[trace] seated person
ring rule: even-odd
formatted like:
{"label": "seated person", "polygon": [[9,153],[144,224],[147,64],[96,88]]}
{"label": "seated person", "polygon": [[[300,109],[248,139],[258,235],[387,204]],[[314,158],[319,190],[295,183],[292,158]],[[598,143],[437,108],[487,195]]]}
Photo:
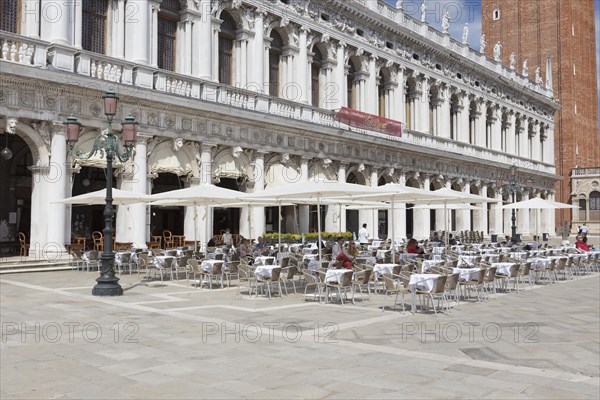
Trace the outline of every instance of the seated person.
{"label": "seated person", "polygon": [[338,237],[337,240],[332,249],[332,260],[339,261],[343,261],[343,267],[347,269],[352,269],[352,264],[354,257],[348,254],[343,245],[344,241],[343,237]]}
{"label": "seated person", "polygon": [[408,243],[406,248],[406,252],[410,254],[423,254],[425,253],[424,249],[420,248],[416,239],[412,238],[408,241]]}
{"label": "seated person", "polygon": [[327,254],[331,254],[333,248],[336,243],[333,239],[333,237],[334,236],[330,235],[325,242],[325,249]]}
{"label": "seated person", "polygon": [[448,244],[451,245],[457,245],[457,241],[454,239],[453,234],[449,234],[449,240]]}
{"label": "seated person", "polygon": [[434,232],[434,233],[431,240],[432,243],[439,242],[441,242],[442,241],[439,236],[437,232]]}
{"label": "seated person", "polygon": [[354,240],[350,240],[348,246],[347,252],[350,256],[355,257],[356,257],[360,255],[360,252]]}
{"label": "seated person", "polygon": [[259,236],[257,240],[257,242],[254,246],[254,250],[260,252],[265,249],[266,245],[266,244],[263,237],[261,236]]}
{"label": "seated person", "polygon": [[238,253],[241,258],[247,257],[247,256],[252,254],[251,252],[249,240],[247,239],[242,239],[240,244],[238,248]]}
{"label": "seated person", "polygon": [[578,235],[576,239],[575,247],[579,250],[585,252],[590,252],[591,250],[588,245],[584,242],[584,239],[582,235]]}

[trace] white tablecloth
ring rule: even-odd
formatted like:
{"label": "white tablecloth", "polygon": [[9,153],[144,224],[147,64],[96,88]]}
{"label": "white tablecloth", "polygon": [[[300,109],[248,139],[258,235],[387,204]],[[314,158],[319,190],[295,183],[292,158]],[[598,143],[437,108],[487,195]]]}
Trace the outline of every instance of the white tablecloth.
{"label": "white tablecloth", "polygon": [[453,273],[460,273],[460,280],[462,281],[477,280],[479,277],[479,273],[481,270],[481,268],[453,268]]}
{"label": "white tablecloth", "polygon": [[303,260],[318,260],[318,254],[304,254],[303,256]]}
{"label": "white tablecloth", "polygon": [[431,267],[437,266],[441,264],[441,261],[431,260],[423,260],[422,265],[423,272],[424,272],[428,271]]}
{"label": "white tablecloth", "polygon": [[[213,268],[216,263],[222,262],[224,261],[216,260],[206,260],[201,263],[201,268],[205,271],[211,273],[212,273],[213,269]],[[223,264],[222,271],[224,268],[225,264]]]}
{"label": "white tablecloth", "polygon": [[[155,256],[154,259],[155,265],[158,267],[162,267],[167,268],[171,267],[172,268],[177,266],[177,259],[176,257],[168,256]],[[171,266],[166,266],[164,265],[165,261],[168,258],[172,258],[172,262]]]}
{"label": "white tablecloth", "polygon": [[320,265],[319,261],[315,260],[313,260],[308,263],[307,268],[312,271],[317,271],[320,269]]}
{"label": "white tablecloth", "polygon": [[467,266],[472,266],[477,256],[466,256],[460,255],[459,257],[458,266],[469,265]]}
{"label": "white tablecloth", "polygon": [[325,282],[331,283],[333,282],[337,283],[342,281],[344,273],[345,273],[352,270],[344,269],[330,269],[326,271]]}
{"label": "white tablecloth", "polygon": [[363,262],[367,264],[375,264],[376,262],[376,258],[371,256],[359,256],[357,257],[356,258],[356,262]]}
{"label": "white tablecloth", "polygon": [[376,257],[376,259],[385,259],[385,255],[388,254],[390,254],[390,250],[377,250]]}
{"label": "white tablecloth", "polygon": [[491,263],[491,267],[496,267],[496,274],[510,275],[510,270],[512,266],[514,263],[507,262],[504,262],[500,263]]}
{"label": "white tablecloth", "polygon": [[265,256],[255,257],[255,265],[271,265],[276,264],[275,257]]}
{"label": "white tablecloth", "polygon": [[415,289],[425,291],[429,291],[434,288],[436,279],[442,275],[436,274],[411,274],[408,288],[412,293]]}
{"label": "white tablecloth", "polygon": [[276,265],[265,265],[263,266],[257,266],[255,270],[255,275],[258,279],[265,278],[271,278],[273,268],[274,269],[279,267]]}
{"label": "white tablecloth", "polygon": [[376,277],[378,277],[381,275],[388,273],[390,274],[393,273],[393,268],[397,265],[395,264],[375,264],[373,268],[373,272],[374,272]]}
{"label": "white tablecloth", "polygon": [[526,252],[511,252],[510,255],[511,258],[520,259],[524,259],[527,254]]}

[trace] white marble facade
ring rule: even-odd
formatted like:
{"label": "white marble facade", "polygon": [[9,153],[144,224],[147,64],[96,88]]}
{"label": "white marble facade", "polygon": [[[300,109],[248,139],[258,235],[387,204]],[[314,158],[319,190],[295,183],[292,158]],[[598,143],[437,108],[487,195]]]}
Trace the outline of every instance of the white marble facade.
{"label": "white marble facade", "polygon": [[[494,186],[498,175],[508,182],[510,165],[518,165],[520,184],[531,178],[534,188],[519,195],[553,197],[556,178],[554,163],[553,115],[558,106],[551,91],[384,2],[354,0],[234,0],[224,1],[110,0],[97,5],[105,14],[102,39],[80,30],[87,11],[76,1],[53,2],[24,0],[19,3],[19,19],[13,33],[0,31],[2,95],[0,99],[0,117],[16,121],[16,134],[25,140],[32,154],[31,242],[62,251],[62,243],[70,242],[71,208],[51,202],[71,195],[73,178],[81,167],[103,168],[102,159],[80,161],[69,156],[61,123],[71,114],[85,126],[76,148],[85,150],[105,125],[100,95],[111,87],[121,96],[118,120],[131,113],[140,123],[140,136],[132,162],[116,166],[118,187],[148,194],[158,174],[175,174],[187,185],[215,184],[225,177],[245,182],[239,189],[254,192],[289,182],[322,178],[374,186],[392,181],[429,190],[444,187],[501,199],[504,194]],[[404,122],[402,138],[337,123],[334,112],[343,106]],[[511,230],[505,213],[495,204],[488,211],[456,212],[454,228],[502,235]],[[144,205],[118,209],[116,241],[142,243],[149,240],[150,214]],[[443,229],[443,218],[437,211],[433,227],[430,212],[414,211],[409,224],[405,208],[397,211],[395,235],[405,238],[411,226],[414,237],[428,237],[431,228]],[[325,230],[336,231],[367,222],[372,237],[377,237],[377,212],[359,211],[358,221],[347,221],[347,214],[331,207],[326,211]],[[265,231],[265,209],[257,207],[240,212],[239,233],[254,238]],[[193,210],[185,211],[184,234],[204,241],[211,215],[195,219]],[[308,231],[308,207],[285,208],[287,232]],[[519,218],[519,232],[528,235],[528,217]],[[550,212],[542,223],[553,234],[554,217]],[[104,43],[90,52],[88,43]],[[252,212],[252,233],[247,223]]]}

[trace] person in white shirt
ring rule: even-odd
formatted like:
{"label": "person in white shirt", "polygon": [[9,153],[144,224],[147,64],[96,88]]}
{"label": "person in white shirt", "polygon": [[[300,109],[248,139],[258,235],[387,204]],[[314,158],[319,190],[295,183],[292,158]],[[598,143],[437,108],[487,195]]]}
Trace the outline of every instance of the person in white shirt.
{"label": "person in white shirt", "polygon": [[368,244],[369,234],[369,233],[367,229],[367,225],[365,222],[362,227],[362,228],[359,229],[358,236],[358,242],[361,244]]}
{"label": "person in white shirt", "polygon": [[223,233],[222,238],[223,245],[226,246],[231,247],[233,244],[233,239],[229,229],[226,229],[225,233]]}
{"label": "person in white shirt", "polygon": [[343,261],[343,267],[347,269],[352,269],[352,262],[354,257],[350,256],[344,248],[344,241],[343,237],[339,237],[333,247],[332,252],[332,260],[337,261]]}
{"label": "person in white shirt", "polygon": [[581,234],[583,238],[583,242],[587,244],[587,236],[589,232],[589,228],[585,225],[587,224],[585,223],[580,227],[579,231]]}

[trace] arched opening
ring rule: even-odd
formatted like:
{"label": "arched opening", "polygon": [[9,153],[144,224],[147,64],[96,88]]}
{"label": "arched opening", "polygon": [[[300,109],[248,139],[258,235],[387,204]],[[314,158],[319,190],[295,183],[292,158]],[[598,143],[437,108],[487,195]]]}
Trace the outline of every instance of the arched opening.
{"label": "arched opening", "polygon": [[409,77],[406,82],[405,103],[405,115],[406,127],[409,129],[416,129],[416,123],[415,123],[417,100],[418,94],[416,88],[416,81],[414,77]]}
{"label": "arched opening", "polygon": [[501,151],[505,152],[509,151],[508,148],[507,144],[508,126],[508,117],[506,113],[505,112],[502,116],[501,129]]}
{"label": "arched opening", "polygon": [[438,113],[438,108],[440,103],[439,98],[439,91],[438,87],[434,85],[430,87],[429,94],[429,133],[433,135],[439,135],[437,123]]}
{"label": "arched opening", "polygon": [[387,80],[385,75],[383,67],[380,72],[377,81],[378,79],[378,115],[382,117],[386,117],[387,110],[386,107],[386,87],[389,83],[388,78]]}
{"label": "arched opening", "polygon": [[157,63],[159,68],[171,71],[175,71],[176,65],[176,50],[177,28],[179,18],[179,14],[181,10],[179,0],[163,0],[158,15],[158,58]]}
{"label": "arched opening", "polygon": [[[361,223],[359,224],[359,210],[350,210],[346,209],[346,230],[355,233],[355,235],[358,235],[358,231],[360,228]],[[355,172],[350,172],[346,178],[346,182],[356,184],[363,184],[359,180]]]}
{"label": "arched opening", "polygon": [[591,191],[589,197],[589,214],[587,219],[591,221],[596,221],[600,220],[600,192],[598,191]]}
{"label": "arched opening", "polygon": [[[183,235],[184,227],[184,220],[185,208],[180,206],[151,206],[151,227],[150,231],[152,236],[162,236],[164,230],[169,230],[174,235]],[[157,177],[152,180],[152,194],[162,193],[174,190],[182,189],[184,186],[180,176],[172,173],[159,173]]]}
{"label": "arched opening", "polygon": [[271,42],[269,50],[269,94],[272,96],[280,96],[280,65],[283,46],[283,41],[280,34],[276,30],[272,30],[271,35],[270,33]]}
{"label": "arched opening", "polygon": [[[381,239],[385,239],[388,237],[388,233],[389,215],[388,210],[377,210],[378,237]],[[388,183],[388,182],[385,176],[381,176],[378,181],[378,186],[382,186]]]}
{"label": "arched opening", "polygon": [[219,53],[218,60],[218,78],[220,83],[231,85],[233,81],[233,74],[234,50],[235,33],[237,30],[237,24],[229,12],[223,11],[220,18],[222,21],[218,38]]}
{"label": "arched opening", "polygon": [[[457,210],[452,209],[450,213],[450,225],[449,230],[452,231],[456,231],[457,223]],[[451,185],[451,190],[462,192],[462,188],[460,184],[456,182]]]}
{"label": "arched opening", "polygon": [[494,120],[493,109],[489,106],[486,111],[486,123],[485,144],[486,148],[491,148],[492,144],[492,131]]}
{"label": "arched opening", "polygon": [[[415,204],[406,204],[406,234],[408,238],[412,237],[414,233],[414,212],[413,208]],[[416,188],[420,188],[420,182],[415,178],[409,178],[406,182],[406,186]]]}
{"label": "arched opening", "polygon": [[316,44],[313,49],[314,54],[312,58],[311,69],[311,95],[312,105],[316,107],[320,107],[322,106],[320,102],[321,98],[320,94],[321,88],[321,72],[323,65],[323,55],[321,51]]}
{"label": "arched opening", "polygon": [[21,0],[3,0],[2,5],[0,8],[0,30],[16,34],[20,33],[21,9]]}
{"label": "arched opening", "polygon": [[33,165],[32,153],[25,141],[17,135],[2,134],[0,138],[1,148],[8,148],[12,153],[12,157],[8,160],[0,157],[0,256],[19,254],[19,248],[16,244],[18,232],[23,232],[29,242],[31,230],[31,209],[32,177],[29,167]]}
{"label": "arched opening", "polygon": [[[86,246],[91,244],[91,233],[95,231],[103,231],[105,223],[103,214],[105,205],[78,205],[76,204],[71,206],[71,234],[72,238],[86,238]],[[74,177],[72,191],[72,196],[76,196],[105,189],[107,181],[106,173],[106,169],[94,167],[84,166],[80,170]],[[113,187],[116,188],[116,179],[113,179]],[[114,212],[116,216],[116,205]]]}
{"label": "arched opening", "polygon": [[[230,207],[226,208],[215,207],[213,210],[213,235],[220,235],[228,228],[232,234],[239,234],[240,230],[240,222],[241,208],[234,208]],[[215,186],[237,191],[241,191],[242,179],[228,178],[221,177],[219,182]]]}
{"label": "arched opening", "polygon": [[88,0],[82,2],[82,48],[85,50],[101,54],[105,54],[105,50],[107,38],[106,37],[108,2],[104,0]]}

